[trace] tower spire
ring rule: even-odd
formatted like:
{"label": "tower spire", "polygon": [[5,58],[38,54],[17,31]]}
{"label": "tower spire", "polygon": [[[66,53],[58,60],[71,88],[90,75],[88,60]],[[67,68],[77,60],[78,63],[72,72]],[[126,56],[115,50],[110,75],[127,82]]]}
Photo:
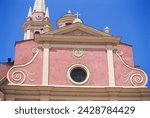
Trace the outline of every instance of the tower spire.
{"label": "tower spire", "polygon": [[46,10],[45,0],[35,0],[34,6],[33,8],[33,12],[31,7],[30,6],[27,18],[27,22],[25,22],[23,26],[24,32],[24,40],[26,40],[33,39],[34,37],[35,32],[43,33],[44,32],[48,32],[52,30],[53,30],[52,24],[49,21],[49,11],[47,6],[47,8]]}
{"label": "tower spire", "polygon": [[31,17],[32,19],[32,8],[30,6],[27,18],[29,21]]}
{"label": "tower spire", "polygon": [[45,0],[35,0],[33,11],[34,12],[45,12]]}
{"label": "tower spire", "polygon": [[48,6],[46,10],[45,18],[48,18],[49,20],[49,13]]}

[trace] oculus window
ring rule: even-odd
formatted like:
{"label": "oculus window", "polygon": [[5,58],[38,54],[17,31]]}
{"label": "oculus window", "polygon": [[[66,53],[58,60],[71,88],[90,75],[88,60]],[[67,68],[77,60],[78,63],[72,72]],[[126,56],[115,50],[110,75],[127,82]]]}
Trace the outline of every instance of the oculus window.
{"label": "oculus window", "polygon": [[88,68],[85,66],[80,64],[76,64],[72,66],[69,68],[69,69],[67,74],[69,79],[71,79],[69,80],[75,84],[84,84],[88,81],[90,73],[89,72]]}
{"label": "oculus window", "polygon": [[74,68],[71,72],[70,75],[73,80],[73,81],[77,82],[81,82],[85,81],[86,77],[87,77],[87,73],[85,69],[84,71],[84,69],[80,67],[78,67]]}

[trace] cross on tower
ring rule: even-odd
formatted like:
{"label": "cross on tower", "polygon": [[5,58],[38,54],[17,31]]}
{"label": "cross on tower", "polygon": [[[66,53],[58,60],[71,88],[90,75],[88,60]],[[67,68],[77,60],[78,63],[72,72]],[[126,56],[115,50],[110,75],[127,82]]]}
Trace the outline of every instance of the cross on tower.
{"label": "cross on tower", "polygon": [[80,14],[78,12],[74,15],[76,15],[79,20],[79,18]]}

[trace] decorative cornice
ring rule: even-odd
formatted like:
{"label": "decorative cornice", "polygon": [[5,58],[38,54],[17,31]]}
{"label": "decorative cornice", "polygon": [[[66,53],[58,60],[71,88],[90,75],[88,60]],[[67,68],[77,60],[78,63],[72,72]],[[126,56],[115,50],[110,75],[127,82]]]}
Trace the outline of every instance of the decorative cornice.
{"label": "decorative cornice", "polygon": [[76,30],[80,30],[87,33],[91,34],[93,36],[98,36],[96,37],[103,36],[112,36],[104,32],[98,30],[89,26],[79,23],[74,23],[74,24],[63,27],[56,30],[50,31],[52,32],[45,33],[48,34],[63,35],[63,34]]}
{"label": "decorative cornice", "polygon": [[[48,100],[113,100],[110,98],[114,97],[116,101],[117,100],[150,100],[150,89],[148,88],[140,87],[142,88],[130,87],[125,87],[127,88],[121,87],[109,87],[101,86],[103,87],[97,86],[57,86],[53,85],[47,86],[37,86],[26,85],[28,86],[22,85],[8,85],[4,87],[5,94],[6,96],[6,100],[40,100],[40,96],[47,96],[48,98]],[[11,99],[9,98],[14,97]]]}
{"label": "decorative cornice", "polygon": [[45,43],[41,45],[43,48],[51,48],[51,45],[49,43]]}
{"label": "decorative cornice", "polygon": [[119,44],[120,40],[120,37],[117,37],[113,36],[115,37],[110,36],[112,37],[108,36],[97,37],[89,36],[72,36],[58,35],[42,34],[36,34],[34,35],[35,37],[35,41],[38,43],[48,42],[51,43],[53,42],[58,43],[80,43],[78,44],[85,43],[91,43],[106,44],[117,44],[115,45]]}
{"label": "decorative cornice", "polygon": [[44,25],[48,25],[51,29],[49,30],[52,30],[53,29],[51,23],[48,21],[37,21],[39,22],[32,21],[28,21],[24,23],[23,26],[23,28],[25,31],[30,24],[32,27],[36,26],[34,27],[38,26],[42,26],[43,28]]}
{"label": "decorative cornice", "polygon": [[[81,44],[76,44],[72,43],[68,44],[64,43],[50,43],[50,48],[63,48],[67,49],[65,48],[72,49],[76,49],[77,47],[84,50],[85,49],[103,49],[105,52],[107,49],[106,45],[96,44],[98,43],[93,43],[93,45],[90,44],[92,43],[84,44],[85,43]],[[42,47],[43,49],[43,43],[39,43],[39,47]],[[117,49],[117,45],[114,45],[114,49]]]}
{"label": "decorative cornice", "polygon": [[106,45],[106,49],[108,50],[112,50],[116,49],[116,46],[114,45]]}

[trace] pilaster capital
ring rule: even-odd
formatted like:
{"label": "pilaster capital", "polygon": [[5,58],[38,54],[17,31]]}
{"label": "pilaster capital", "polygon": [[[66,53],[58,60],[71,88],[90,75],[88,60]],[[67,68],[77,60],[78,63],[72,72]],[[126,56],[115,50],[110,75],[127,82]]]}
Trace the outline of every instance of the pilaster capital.
{"label": "pilaster capital", "polygon": [[40,47],[45,48],[51,48],[51,45],[48,43],[42,43],[44,44],[39,44]]}
{"label": "pilaster capital", "polygon": [[26,30],[30,30],[31,29],[31,25],[28,25]]}
{"label": "pilaster capital", "polygon": [[117,48],[116,47],[115,45],[106,45],[106,50],[112,50],[112,51]]}

